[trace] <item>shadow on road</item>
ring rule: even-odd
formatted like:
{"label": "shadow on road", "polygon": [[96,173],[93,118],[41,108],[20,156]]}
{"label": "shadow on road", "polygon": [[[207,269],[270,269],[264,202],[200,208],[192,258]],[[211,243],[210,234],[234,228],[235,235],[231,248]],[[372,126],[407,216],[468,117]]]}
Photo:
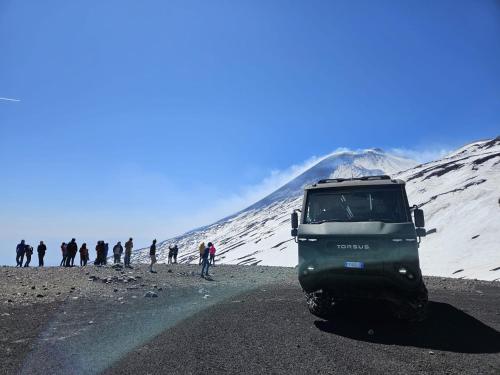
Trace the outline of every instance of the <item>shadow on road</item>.
{"label": "shadow on road", "polygon": [[315,321],[315,326],[322,331],[358,340],[383,344],[410,346],[461,353],[500,353],[500,333],[494,329],[484,324],[480,321],[446,303],[430,302],[428,318],[424,322],[414,325],[407,325],[392,318],[387,310],[378,308],[368,310],[366,306],[352,306],[340,310],[328,321]]}

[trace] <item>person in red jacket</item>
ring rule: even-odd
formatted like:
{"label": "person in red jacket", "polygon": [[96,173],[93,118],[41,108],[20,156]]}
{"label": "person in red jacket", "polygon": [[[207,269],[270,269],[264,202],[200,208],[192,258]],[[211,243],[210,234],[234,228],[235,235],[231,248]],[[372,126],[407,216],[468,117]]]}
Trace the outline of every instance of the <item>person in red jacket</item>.
{"label": "person in red jacket", "polygon": [[210,260],[210,264],[214,266],[215,266],[215,257],[216,249],[214,245],[212,244],[209,249]]}
{"label": "person in red jacket", "polygon": [[89,259],[89,253],[87,248],[86,243],[83,243],[79,251],[80,253],[80,266],[86,266]]}

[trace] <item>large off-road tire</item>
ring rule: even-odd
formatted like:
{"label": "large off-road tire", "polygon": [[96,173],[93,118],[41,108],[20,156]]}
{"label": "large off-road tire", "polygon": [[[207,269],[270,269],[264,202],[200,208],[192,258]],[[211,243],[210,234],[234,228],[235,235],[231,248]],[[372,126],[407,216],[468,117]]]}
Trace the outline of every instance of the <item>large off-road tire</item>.
{"label": "large off-road tire", "polygon": [[418,323],[423,321],[426,319],[428,311],[428,292],[423,282],[422,282],[418,293],[414,296],[403,302],[396,310],[395,314],[397,318],[410,323]]}
{"label": "large off-road tire", "polygon": [[332,297],[326,293],[322,292],[315,292],[311,293],[307,293],[305,294],[308,307],[309,311],[314,315],[322,319],[328,320],[332,316],[333,312],[334,302]]}

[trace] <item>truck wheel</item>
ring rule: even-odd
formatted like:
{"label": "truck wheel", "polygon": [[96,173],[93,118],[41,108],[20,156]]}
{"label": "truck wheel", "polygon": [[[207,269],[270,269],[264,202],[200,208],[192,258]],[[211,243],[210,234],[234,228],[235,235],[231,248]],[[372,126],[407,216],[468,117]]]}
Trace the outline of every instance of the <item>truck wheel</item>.
{"label": "truck wheel", "polygon": [[314,292],[312,293],[306,293],[306,300],[308,307],[309,311],[314,315],[320,318],[327,320],[332,316],[334,303],[332,297],[325,293],[321,292]]}
{"label": "truck wheel", "polygon": [[417,323],[421,322],[425,320],[427,316],[428,298],[428,294],[427,290],[425,286],[422,282],[419,292],[416,296],[406,301],[397,309],[395,314],[397,318],[411,323]]}

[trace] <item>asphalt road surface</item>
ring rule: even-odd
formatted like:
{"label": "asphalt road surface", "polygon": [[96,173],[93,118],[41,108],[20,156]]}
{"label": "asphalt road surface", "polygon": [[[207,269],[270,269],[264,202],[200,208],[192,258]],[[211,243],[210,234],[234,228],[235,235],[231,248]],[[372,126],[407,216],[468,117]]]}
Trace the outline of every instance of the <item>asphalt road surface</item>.
{"label": "asphalt road surface", "polygon": [[383,306],[365,305],[353,305],[343,308],[329,321],[319,319],[309,313],[298,285],[276,282],[230,298],[201,311],[161,333],[152,340],[130,352],[103,373],[108,374],[233,374],[237,373],[262,374],[500,374],[500,288],[497,284],[476,284],[472,281],[433,279],[427,282],[431,300],[429,317],[423,324],[409,327],[392,319]]}

